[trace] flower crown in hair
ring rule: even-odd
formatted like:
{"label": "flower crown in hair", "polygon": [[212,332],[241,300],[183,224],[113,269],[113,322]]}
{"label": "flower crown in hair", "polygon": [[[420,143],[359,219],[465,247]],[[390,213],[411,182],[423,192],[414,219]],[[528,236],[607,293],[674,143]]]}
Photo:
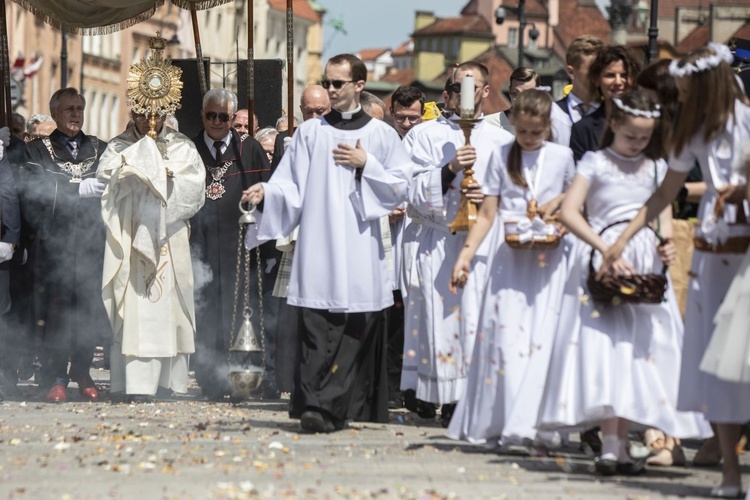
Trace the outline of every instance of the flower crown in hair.
{"label": "flower crown in hair", "polygon": [[719,66],[721,62],[725,62],[731,65],[733,61],[733,54],[727,45],[711,42],[707,44],[708,48],[712,49],[714,53],[713,55],[702,57],[696,60],[692,63],[686,63],[681,67],[678,61],[674,60],[670,63],[669,70],[670,74],[676,78],[682,78],[694,73],[705,71]]}
{"label": "flower crown in hair", "polygon": [[612,100],[617,107],[624,112],[630,114],[634,116],[648,118],[659,118],[661,115],[660,110],[660,106],[657,104],[653,110],[643,110],[635,109],[625,104],[618,98],[613,98]]}

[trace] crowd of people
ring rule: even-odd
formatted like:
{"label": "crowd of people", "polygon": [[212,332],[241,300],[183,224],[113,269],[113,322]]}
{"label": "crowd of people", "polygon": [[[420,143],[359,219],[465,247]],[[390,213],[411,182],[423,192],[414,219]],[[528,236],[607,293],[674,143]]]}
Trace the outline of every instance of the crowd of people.
{"label": "crowd of people", "polygon": [[[657,61],[644,68],[628,49],[582,35],[569,45],[566,61],[572,84],[563,99],[554,101],[532,68],[517,68],[510,77],[510,109],[493,115],[482,112],[491,89],[488,68],[472,60],[459,65],[447,76],[438,113],[415,87],[400,87],[390,97],[390,105],[364,90],[368,75],[363,61],[346,53],[328,60],[321,85],[308,86],[300,98],[301,123],[288,135],[286,116],[274,127],[260,129],[228,89],[212,89],[203,98],[201,131],[191,140],[167,123],[167,112],[154,115],[134,107],[128,129],[108,144],[82,132],[85,101],[75,89],[61,89],[51,97],[50,117],[32,116],[26,142],[2,136],[3,233],[0,259],[0,311],[6,324],[2,365],[4,394],[35,371],[49,402],[65,402],[70,379],[86,400],[100,398],[89,372],[95,345],[111,344],[111,391],[137,403],[186,392],[190,369],[207,398],[219,402],[234,395],[228,375],[233,362],[227,355],[232,334],[244,317],[237,291],[248,287],[256,332],[263,332],[265,377],[257,396],[271,400],[291,392],[289,413],[308,432],[336,432],[350,420],[388,422],[390,409],[404,407],[427,419],[439,417],[449,437],[501,450],[519,444],[541,449],[556,447],[572,432],[580,432],[582,445],[596,451],[595,470],[602,475],[634,475],[651,465],[683,465],[680,438],[706,438],[695,462],[723,463],[723,480],[711,493],[718,497],[738,497],[742,490],[737,448],[743,424],[750,419],[750,349],[746,334],[750,235],[746,180],[750,159],[750,103],[731,65],[733,57],[727,46],[711,43],[675,61]],[[631,456],[630,439],[638,431],[654,452],[645,460]],[[245,235],[238,227],[239,201],[258,207]],[[257,275],[240,272],[245,250]],[[477,214],[464,228],[455,226],[466,211]]]}

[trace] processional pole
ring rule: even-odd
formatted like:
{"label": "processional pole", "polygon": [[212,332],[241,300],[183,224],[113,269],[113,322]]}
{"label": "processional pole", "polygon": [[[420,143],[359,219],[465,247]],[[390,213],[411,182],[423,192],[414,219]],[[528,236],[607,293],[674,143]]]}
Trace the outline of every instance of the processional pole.
{"label": "processional pole", "polygon": [[248,37],[247,60],[247,97],[248,101],[247,106],[250,135],[255,135],[254,106],[254,19],[254,0],[247,0],[247,25]]}
{"label": "processional pole", "polygon": [[3,45],[0,49],[0,69],[2,72],[2,83],[3,87],[1,103],[2,105],[2,112],[0,116],[0,127],[6,126],[11,128],[12,122],[12,106],[11,101],[10,78],[9,43],[7,32],[6,5],[6,0],[0,0],[0,45]]}
{"label": "processional pole", "polygon": [[207,89],[205,69],[204,67],[201,42],[197,14],[195,9],[192,5],[190,9],[191,15],[195,45],[196,55],[198,67],[199,82],[201,93],[201,97],[205,96]]}
{"label": "processional pole", "polygon": [[294,129],[293,125],[294,115],[293,111],[294,95],[294,35],[293,0],[287,0],[286,16],[287,30],[287,83],[288,87],[287,92],[287,110],[288,128],[287,132],[289,137],[292,136]]}

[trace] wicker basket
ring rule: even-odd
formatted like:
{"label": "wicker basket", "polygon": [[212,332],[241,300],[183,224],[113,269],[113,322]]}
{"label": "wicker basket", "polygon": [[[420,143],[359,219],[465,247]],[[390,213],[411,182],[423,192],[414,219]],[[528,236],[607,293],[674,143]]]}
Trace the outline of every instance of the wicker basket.
{"label": "wicker basket", "polygon": [[[595,250],[592,248],[589,263],[589,274],[587,280],[587,285],[591,298],[596,302],[608,304],[631,303],[657,304],[662,302],[667,288],[667,265],[663,266],[661,273],[654,273],[625,276],[618,276],[606,275],[600,280],[596,280],[596,271],[593,265]],[[630,222],[625,220],[613,223],[603,229],[599,234],[601,235],[608,229],[616,225]],[[665,243],[661,236],[649,226],[647,226],[650,230],[654,231],[661,245]]]}
{"label": "wicker basket", "polygon": [[[510,234],[506,232],[505,237],[505,241],[508,246],[515,249],[522,249],[545,250],[557,248],[560,242],[561,237],[559,234],[549,235],[545,235],[543,238],[539,237],[533,237],[530,241],[520,242],[518,234]],[[527,218],[532,221],[538,214],[536,199],[532,199],[528,204],[527,209]],[[557,222],[558,218],[558,214],[554,214],[543,219],[545,223],[550,223]]]}
{"label": "wicker basket", "polygon": [[[750,246],[750,236],[740,236],[730,237],[722,243],[710,243],[700,236],[694,237],[694,245],[697,250],[704,252],[738,254],[744,254]],[[714,208],[714,217],[718,220],[722,219],[724,215],[724,208],[728,192],[723,192],[717,198]],[[738,222],[731,224],[732,226],[747,225],[747,221],[742,207],[738,208]],[[696,225],[700,228],[700,222]]]}

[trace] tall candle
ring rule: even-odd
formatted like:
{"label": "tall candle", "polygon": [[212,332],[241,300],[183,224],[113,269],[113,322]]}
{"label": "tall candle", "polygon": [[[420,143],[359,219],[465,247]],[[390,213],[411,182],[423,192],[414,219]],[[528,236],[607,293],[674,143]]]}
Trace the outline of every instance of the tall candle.
{"label": "tall candle", "polygon": [[473,119],[475,111],[474,106],[474,95],[475,91],[474,76],[465,76],[461,81],[460,118],[466,118]]}

